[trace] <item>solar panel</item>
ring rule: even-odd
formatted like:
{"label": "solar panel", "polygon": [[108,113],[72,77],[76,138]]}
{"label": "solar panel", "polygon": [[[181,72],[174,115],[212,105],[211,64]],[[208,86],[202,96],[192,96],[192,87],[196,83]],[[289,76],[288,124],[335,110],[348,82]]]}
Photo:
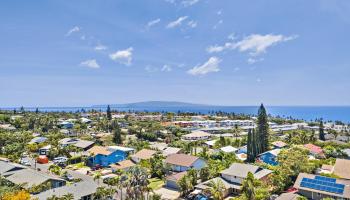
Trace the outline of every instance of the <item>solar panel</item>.
{"label": "solar panel", "polygon": [[335,183],[337,181],[335,180],[337,179],[328,177],[320,176],[315,176],[315,179],[318,180],[324,181],[331,182]]}
{"label": "solar panel", "polygon": [[[320,180],[320,178],[315,179],[305,178],[302,179],[300,186],[317,190],[324,191],[332,193],[343,194],[344,192],[345,185],[333,182],[333,179],[323,179],[323,176]],[[331,180],[332,181],[327,181],[327,180]]]}

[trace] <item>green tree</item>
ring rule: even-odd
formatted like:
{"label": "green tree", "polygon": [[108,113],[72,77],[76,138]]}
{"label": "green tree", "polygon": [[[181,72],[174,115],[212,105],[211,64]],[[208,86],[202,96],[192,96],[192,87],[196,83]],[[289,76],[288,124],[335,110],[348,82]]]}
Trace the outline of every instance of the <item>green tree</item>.
{"label": "green tree", "polygon": [[263,104],[262,103],[258,111],[257,124],[257,132],[258,138],[257,136],[259,142],[257,143],[258,147],[258,151],[257,154],[260,154],[268,150],[269,140],[269,132],[268,117],[266,111],[266,110]]}
{"label": "green tree", "polygon": [[249,171],[247,177],[243,182],[242,187],[242,191],[247,200],[255,200],[256,193],[255,188],[256,184],[253,182],[255,182],[254,175],[250,172]]}
{"label": "green tree", "polygon": [[323,141],[325,141],[325,136],[324,129],[323,120],[321,120],[319,126],[319,139]]}
{"label": "green tree", "polygon": [[114,128],[113,139],[114,143],[118,144],[122,144],[122,139],[121,130],[118,124],[117,125],[115,129]]}
{"label": "green tree", "polygon": [[209,182],[209,187],[207,191],[212,195],[213,200],[223,200],[224,198],[224,193],[226,189],[226,188],[223,182],[219,179],[217,181],[213,181],[213,180]]}
{"label": "green tree", "polygon": [[192,185],[194,186],[197,185],[198,178],[198,174],[196,169],[192,168],[187,171],[187,175],[190,180]]}
{"label": "green tree", "polygon": [[194,186],[193,187],[192,182],[190,178],[186,175],[184,176],[178,181],[178,185],[179,185],[182,196],[188,195],[189,191],[193,190]]}
{"label": "green tree", "polygon": [[53,164],[49,166],[48,170],[52,173],[56,175],[60,175],[62,171],[62,168],[57,165]]}
{"label": "green tree", "polygon": [[259,180],[255,179],[253,174],[250,172],[248,172],[246,179],[243,181],[242,186],[242,196],[244,199],[251,200],[266,200],[268,199],[270,195],[266,186]]}
{"label": "green tree", "polygon": [[110,105],[107,106],[107,112],[106,110],[107,115],[107,119],[110,120],[112,119],[112,117]]}
{"label": "green tree", "polygon": [[96,172],[93,176],[94,181],[98,180],[97,181],[99,185],[100,180],[102,176],[103,175],[99,172]]}
{"label": "green tree", "polygon": [[72,193],[68,193],[68,194],[63,195],[61,199],[64,200],[74,200],[74,195]]}
{"label": "green tree", "polygon": [[253,129],[249,129],[248,133],[247,148],[247,160],[250,162],[254,162],[256,157],[258,154],[258,149],[259,147],[257,139],[257,134],[255,130]]}
{"label": "green tree", "polygon": [[207,167],[203,167],[205,168],[200,169],[199,174],[199,176],[202,182],[207,181],[209,179],[210,173],[209,168]]}

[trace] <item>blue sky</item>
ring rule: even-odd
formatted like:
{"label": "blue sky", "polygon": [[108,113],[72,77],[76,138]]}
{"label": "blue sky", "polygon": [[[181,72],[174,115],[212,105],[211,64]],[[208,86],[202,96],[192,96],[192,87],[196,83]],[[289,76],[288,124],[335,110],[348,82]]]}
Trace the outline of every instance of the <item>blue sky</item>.
{"label": "blue sky", "polygon": [[84,106],[109,103],[121,103],[154,100],[167,100],[222,105],[256,105],[262,102],[268,105],[349,105],[350,99],[350,55],[350,2],[346,0],[272,0],[264,1],[242,0],[80,0],[25,1],[13,0],[0,2],[0,106]]}

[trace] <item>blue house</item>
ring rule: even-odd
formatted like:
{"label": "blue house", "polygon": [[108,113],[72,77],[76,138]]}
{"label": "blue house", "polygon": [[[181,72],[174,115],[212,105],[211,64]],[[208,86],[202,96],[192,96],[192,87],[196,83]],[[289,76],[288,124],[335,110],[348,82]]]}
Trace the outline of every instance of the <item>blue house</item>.
{"label": "blue house", "polygon": [[257,159],[259,160],[257,161],[260,161],[270,165],[274,166],[278,165],[277,158],[278,154],[280,153],[281,149],[273,149],[275,150],[268,151],[263,153],[259,155]]}
{"label": "blue house", "polygon": [[130,148],[123,147],[117,146],[110,146],[106,147],[100,146],[95,146],[88,150],[88,151],[91,155],[88,159],[88,165],[93,166],[99,165],[103,167],[106,167],[112,164],[122,161],[126,159],[130,153],[134,152],[134,149]]}

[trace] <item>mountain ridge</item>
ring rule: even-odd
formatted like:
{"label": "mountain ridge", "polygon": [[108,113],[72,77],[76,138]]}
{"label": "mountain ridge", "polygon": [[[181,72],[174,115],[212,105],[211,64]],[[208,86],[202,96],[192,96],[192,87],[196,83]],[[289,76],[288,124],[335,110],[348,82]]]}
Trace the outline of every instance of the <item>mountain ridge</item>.
{"label": "mountain ridge", "polygon": [[[111,108],[112,107],[126,108],[131,107],[185,107],[189,106],[193,107],[210,106],[215,106],[217,105],[199,104],[195,103],[191,103],[175,101],[141,101],[143,102],[138,102],[119,104],[109,104]],[[99,107],[108,106],[108,104],[104,104],[100,105],[94,105],[91,107]]]}

